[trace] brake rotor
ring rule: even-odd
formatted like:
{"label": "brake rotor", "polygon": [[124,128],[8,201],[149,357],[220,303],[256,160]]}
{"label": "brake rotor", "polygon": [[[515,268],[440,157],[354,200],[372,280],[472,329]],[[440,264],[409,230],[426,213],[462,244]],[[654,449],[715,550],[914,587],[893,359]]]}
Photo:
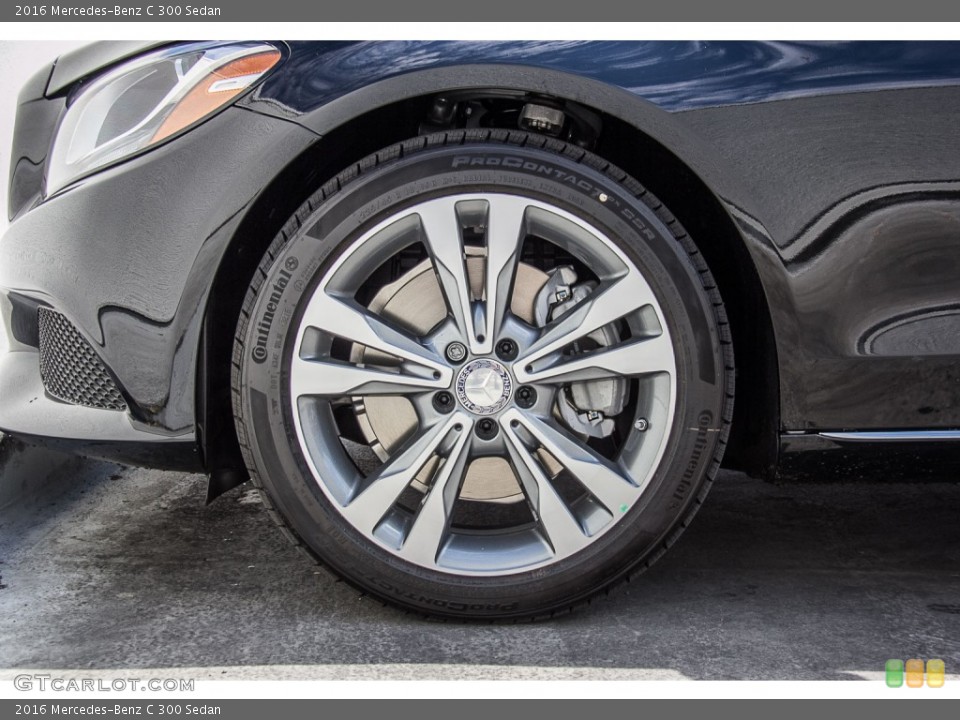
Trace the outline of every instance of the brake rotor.
{"label": "brake rotor", "polygon": [[[369,309],[418,335],[425,335],[443,319],[448,311],[430,260],[425,260],[379,291],[369,304]],[[413,406],[406,398],[395,396],[367,396],[354,399],[354,408],[362,431],[372,450],[382,461],[386,461],[394,450],[416,430],[419,421]],[[524,498],[509,462],[500,457],[482,457],[473,461],[467,471],[460,497],[466,500],[493,502],[514,502]],[[528,264],[518,263],[510,310],[519,318],[531,325],[535,324],[535,301],[538,293],[548,279],[548,275]],[[484,261],[483,255],[468,255],[465,263],[473,297],[480,297],[483,291]],[[390,366],[394,359],[367,348],[355,346],[350,361]]]}

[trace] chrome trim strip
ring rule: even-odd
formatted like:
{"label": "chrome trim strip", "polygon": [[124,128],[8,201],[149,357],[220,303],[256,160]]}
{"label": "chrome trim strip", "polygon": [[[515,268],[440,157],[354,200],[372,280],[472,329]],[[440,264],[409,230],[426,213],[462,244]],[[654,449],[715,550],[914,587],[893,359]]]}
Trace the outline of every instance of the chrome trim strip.
{"label": "chrome trim strip", "polygon": [[820,436],[829,439],[845,442],[910,442],[949,441],[960,440],[960,430],[921,430],[919,431],[875,431],[853,432],[820,432]]}
{"label": "chrome trim strip", "polygon": [[39,354],[35,351],[16,351],[0,354],[0,429],[11,432],[51,438],[108,442],[156,442],[160,443],[190,441],[195,439],[193,431],[173,436],[159,434],[135,427],[127,412],[84,407],[54,400],[44,391],[39,372]]}

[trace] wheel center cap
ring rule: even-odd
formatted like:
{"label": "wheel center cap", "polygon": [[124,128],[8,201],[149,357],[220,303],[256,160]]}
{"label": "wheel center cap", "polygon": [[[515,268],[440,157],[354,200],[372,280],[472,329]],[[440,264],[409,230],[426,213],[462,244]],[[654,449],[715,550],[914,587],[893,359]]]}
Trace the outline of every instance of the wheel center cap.
{"label": "wheel center cap", "polygon": [[455,387],[457,398],[466,409],[476,414],[485,415],[491,414],[503,408],[508,402],[512,393],[513,383],[507,369],[500,363],[492,359],[481,358],[472,361],[463,366],[457,376]]}

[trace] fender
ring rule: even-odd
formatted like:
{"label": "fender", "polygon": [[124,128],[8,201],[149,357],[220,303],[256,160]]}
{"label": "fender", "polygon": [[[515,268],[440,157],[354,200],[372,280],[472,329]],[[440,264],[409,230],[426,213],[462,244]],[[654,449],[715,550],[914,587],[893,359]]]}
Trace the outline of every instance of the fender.
{"label": "fender", "polygon": [[745,185],[721,163],[707,142],[696,132],[685,126],[682,113],[672,113],[662,109],[652,102],[621,88],[596,79],[554,69],[506,64],[469,64],[433,68],[411,72],[377,81],[332,99],[318,107],[302,112],[279,103],[273,96],[280,88],[268,81],[239,104],[254,111],[294,121],[323,136],[365,114],[395,103],[426,95],[436,95],[448,91],[493,88],[543,94],[584,105],[611,115],[646,135],[671,152],[706,184],[720,201],[746,215],[766,233],[762,217]]}

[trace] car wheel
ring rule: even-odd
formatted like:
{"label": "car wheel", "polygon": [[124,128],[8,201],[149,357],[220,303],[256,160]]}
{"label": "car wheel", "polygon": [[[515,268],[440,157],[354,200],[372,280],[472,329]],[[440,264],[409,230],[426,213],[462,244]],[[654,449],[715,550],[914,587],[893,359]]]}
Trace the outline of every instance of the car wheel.
{"label": "car wheel", "polygon": [[604,160],[582,149],[536,135],[499,131],[461,131],[416,138],[383,150],[342,172],[306,202],[272,242],[249,289],[236,334],[233,386],[236,427],[249,472],[284,533],[340,577],[388,604],[444,617],[499,619],[545,617],[569,610],[650,565],[670,546],[698,508],[718,467],[732,411],[733,360],[723,305],[702,257],[677,220],[633,179]]}

